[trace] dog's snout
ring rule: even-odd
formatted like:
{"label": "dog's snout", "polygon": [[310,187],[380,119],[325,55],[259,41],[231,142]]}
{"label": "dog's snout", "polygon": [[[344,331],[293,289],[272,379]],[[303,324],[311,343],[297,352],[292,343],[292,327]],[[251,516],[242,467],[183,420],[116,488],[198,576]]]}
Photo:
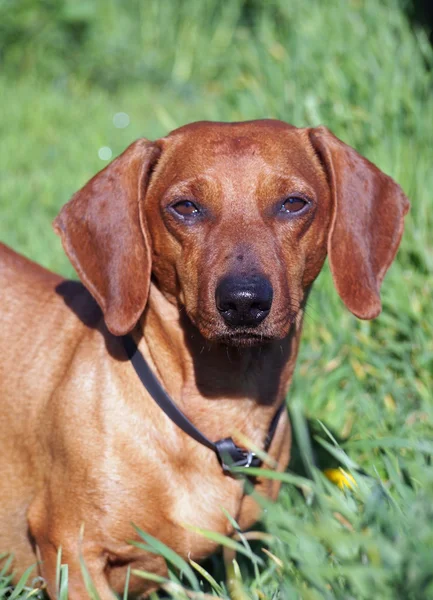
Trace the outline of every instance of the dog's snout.
{"label": "dog's snout", "polygon": [[273,290],[271,284],[265,277],[259,276],[248,277],[234,276],[228,276],[220,281],[216,290],[216,306],[226,323],[232,327],[253,327],[258,325],[266,318],[270,311],[273,297]]}

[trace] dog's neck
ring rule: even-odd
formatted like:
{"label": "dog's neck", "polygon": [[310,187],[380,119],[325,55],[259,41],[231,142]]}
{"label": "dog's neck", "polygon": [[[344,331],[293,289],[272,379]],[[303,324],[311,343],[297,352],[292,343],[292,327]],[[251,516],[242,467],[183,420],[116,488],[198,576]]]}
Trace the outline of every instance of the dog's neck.
{"label": "dog's neck", "polygon": [[176,403],[205,433],[214,438],[220,427],[226,428],[227,421],[245,431],[243,420],[254,421],[256,429],[265,431],[277,408],[284,401],[294,369],[302,325],[302,311],[298,316],[289,333],[284,339],[271,342],[259,347],[232,347],[207,342],[196,328],[178,307],[168,300],[152,282],[146,311],[140,322],[142,337],[138,342],[138,346],[151,365],[165,389]]}

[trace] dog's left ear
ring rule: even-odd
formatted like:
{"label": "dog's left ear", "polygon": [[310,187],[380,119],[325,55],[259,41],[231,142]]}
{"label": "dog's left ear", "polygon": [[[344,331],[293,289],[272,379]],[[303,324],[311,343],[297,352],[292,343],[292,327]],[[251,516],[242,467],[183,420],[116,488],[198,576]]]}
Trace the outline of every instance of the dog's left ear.
{"label": "dog's left ear", "polygon": [[133,143],[117,158],[87,183],[63,208],[53,224],[55,230],[61,237],[64,249],[80,278],[102,309],[107,327],[114,335],[123,335],[133,328],[144,310],[149,290],[151,271],[151,251],[143,213],[144,198],[152,169],[162,151],[157,143],[142,139]]}
{"label": "dog's left ear", "polygon": [[377,316],[381,311],[380,285],[396,253],[402,236],[404,224],[404,216],[409,209],[410,205],[400,186],[352,148],[341,141],[323,126],[309,130],[310,140],[324,167],[330,188],[333,205],[333,215],[328,240],[328,256],[335,286],[340,296],[349,310],[361,319],[371,319]]}

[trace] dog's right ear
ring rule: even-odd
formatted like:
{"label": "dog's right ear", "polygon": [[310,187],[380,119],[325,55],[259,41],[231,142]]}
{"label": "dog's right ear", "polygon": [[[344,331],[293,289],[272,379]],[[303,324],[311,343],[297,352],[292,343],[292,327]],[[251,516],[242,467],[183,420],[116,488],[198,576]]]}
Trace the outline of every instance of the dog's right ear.
{"label": "dog's right ear", "polygon": [[144,197],[152,169],[159,157],[161,150],[158,144],[142,139],[133,143],[117,158],[88,182],[63,208],[53,223],[55,231],[61,236],[64,249],[80,278],[101,307],[108,328],[114,335],[124,335],[135,326],[145,307],[149,290],[151,269],[151,250],[142,212]]}
{"label": "dog's right ear", "polygon": [[381,310],[380,287],[385,274],[396,254],[403,233],[404,217],[409,209],[410,205],[400,186],[352,148],[340,140],[324,127],[309,129],[311,143],[321,161],[329,182],[333,206],[333,216],[328,241],[328,256],[335,286],[341,298],[349,310],[361,319],[371,319],[376,317]]}

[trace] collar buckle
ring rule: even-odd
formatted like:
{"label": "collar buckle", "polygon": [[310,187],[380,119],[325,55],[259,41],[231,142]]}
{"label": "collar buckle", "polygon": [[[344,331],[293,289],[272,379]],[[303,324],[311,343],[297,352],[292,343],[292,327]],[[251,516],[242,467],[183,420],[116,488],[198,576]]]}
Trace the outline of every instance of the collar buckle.
{"label": "collar buckle", "polygon": [[261,461],[254,452],[243,449],[235,444],[232,438],[225,438],[215,443],[217,455],[224,473],[232,474],[232,469],[238,467],[246,468],[251,467],[261,467]]}

